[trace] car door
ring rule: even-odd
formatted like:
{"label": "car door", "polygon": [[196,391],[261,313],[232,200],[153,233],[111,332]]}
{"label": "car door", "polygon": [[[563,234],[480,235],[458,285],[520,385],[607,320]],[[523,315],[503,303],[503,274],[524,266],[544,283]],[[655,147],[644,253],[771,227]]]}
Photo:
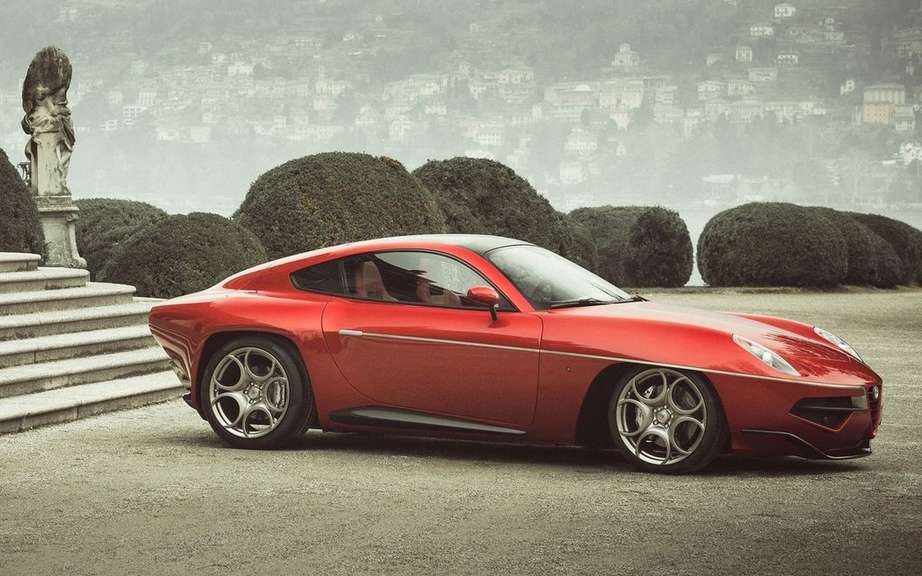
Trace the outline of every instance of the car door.
{"label": "car door", "polygon": [[423,251],[388,251],[344,259],[342,273],[349,299],[337,299],[327,304],[322,317],[324,336],[334,360],[349,383],[369,399],[371,405],[398,407],[427,413],[524,427],[531,423],[536,403],[541,320],[534,315],[518,312],[503,298],[495,321],[487,309],[466,298],[467,289],[491,284],[466,263],[445,254]]}

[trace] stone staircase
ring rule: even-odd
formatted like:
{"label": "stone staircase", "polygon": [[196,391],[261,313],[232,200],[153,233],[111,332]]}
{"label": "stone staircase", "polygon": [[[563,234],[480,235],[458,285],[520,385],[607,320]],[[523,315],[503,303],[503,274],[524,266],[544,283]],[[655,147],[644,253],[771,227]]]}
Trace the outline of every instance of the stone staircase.
{"label": "stone staircase", "polygon": [[130,286],[90,282],[87,270],[38,267],[38,255],[0,252],[0,434],[20,431],[44,425],[75,420],[108,411],[134,407],[178,397],[185,391],[169,367],[166,356],[157,345],[147,327],[148,313],[155,300],[134,297],[134,288]]}

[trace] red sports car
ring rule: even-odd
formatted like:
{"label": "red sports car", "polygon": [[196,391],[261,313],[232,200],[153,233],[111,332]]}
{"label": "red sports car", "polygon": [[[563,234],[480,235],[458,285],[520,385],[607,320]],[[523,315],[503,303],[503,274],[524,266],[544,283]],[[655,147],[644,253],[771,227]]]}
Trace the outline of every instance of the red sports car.
{"label": "red sports car", "polygon": [[326,248],[279,260],[239,273],[211,289],[156,305],[150,315],[150,329],[171,359],[177,375],[191,388],[185,398],[227,443],[241,448],[272,448],[309,429],[376,432],[618,448],[630,462],[647,471],[682,472],[698,469],[723,452],[843,459],[867,456],[881,419],[881,380],[845,341],[815,326],[773,317],[708,312],[659,304],[629,294],[566,259],[535,245],[507,238],[471,235],[431,235],[381,239]]}

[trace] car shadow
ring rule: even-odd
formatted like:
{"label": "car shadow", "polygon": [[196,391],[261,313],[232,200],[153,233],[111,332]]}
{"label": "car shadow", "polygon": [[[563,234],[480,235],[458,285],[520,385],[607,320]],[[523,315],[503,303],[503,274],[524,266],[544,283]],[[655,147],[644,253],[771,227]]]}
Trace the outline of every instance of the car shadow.
{"label": "car shadow", "polygon": [[[462,461],[550,466],[568,468],[580,473],[590,473],[603,470],[630,473],[637,472],[617,450],[532,444],[488,442],[484,441],[359,433],[311,432],[290,442],[282,451],[333,451],[353,454],[437,458]],[[826,475],[862,471],[866,466],[859,461],[821,461],[790,457],[757,457],[737,455],[723,455],[695,475],[705,477],[792,476]],[[186,445],[191,441],[205,447],[233,450],[211,434],[184,440]]]}

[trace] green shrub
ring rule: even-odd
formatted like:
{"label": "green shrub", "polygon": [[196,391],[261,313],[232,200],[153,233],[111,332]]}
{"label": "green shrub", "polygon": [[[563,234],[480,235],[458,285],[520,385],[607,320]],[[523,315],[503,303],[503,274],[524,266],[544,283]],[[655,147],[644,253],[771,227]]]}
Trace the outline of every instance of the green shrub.
{"label": "green shrub", "polygon": [[869,282],[876,287],[885,288],[892,288],[901,283],[903,279],[902,262],[891,244],[874,232],[870,232],[870,244],[874,252],[875,260],[873,272]]}
{"label": "green shrub", "polygon": [[445,232],[444,219],[433,195],[398,162],[387,157],[375,157],[365,154],[335,152],[313,155],[290,161],[263,174],[252,185],[238,212],[238,222],[258,236],[272,259],[325,246],[380,237],[410,234]]}
{"label": "green shrub", "polygon": [[559,214],[557,226],[559,239],[557,245],[553,247],[554,251],[568,258],[587,269],[595,271],[598,267],[598,254],[596,246],[591,234],[587,228],[572,218],[563,214]]}
{"label": "green shrub", "polygon": [[447,160],[432,160],[412,172],[435,196],[445,217],[448,231],[452,233],[471,233],[490,234],[524,240],[552,250],[583,265],[592,265],[594,260],[591,239],[560,213],[524,179],[507,166],[488,159],[458,157]]}
{"label": "green shrub", "polygon": [[485,233],[514,238],[552,248],[558,243],[557,233],[559,222],[556,212],[545,197],[540,196],[528,182],[519,176],[510,168],[493,160],[459,157],[446,160],[430,161],[412,173],[436,196],[446,215],[446,223],[449,233]]}
{"label": "green shrub", "polygon": [[917,282],[922,282],[922,232],[907,223],[880,215],[851,213],[851,215],[887,241],[894,249],[901,262],[902,277],[900,283],[908,285]]}
{"label": "green shrub", "polygon": [[100,280],[134,285],[141,296],[169,298],[206,289],[237,272],[266,261],[266,252],[256,236],[243,227],[221,216],[204,213],[193,213],[186,215],[171,215],[140,228],[119,246],[100,273]]}
{"label": "green shrub", "polygon": [[0,148],[0,251],[44,254],[44,236],[38,212],[30,190],[20,176],[16,168],[10,162],[5,152]]}
{"label": "green shrub", "polygon": [[634,287],[676,287],[685,285],[690,278],[693,266],[693,246],[685,223],[675,211],[659,207],[622,207],[605,206],[577,209],[571,213],[571,217],[585,226],[589,231],[596,244],[599,263],[596,269],[600,275],[615,284]]}
{"label": "green shrub", "polygon": [[698,241],[698,265],[704,281],[711,286],[835,286],[846,278],[848,267],[848,250],[846,242],[839,230],[818,211],[787,203],[751,203],[717,213],[707,224]]}
{"label": "green shrub", "polygon": [[80,255],[87,260],[87,268],[95,279],[100,273],[110,259],[113,252],[139,228],[160,220],[167,216],[166,212],[149,204],[135,201],[116,199],[95,198],[79,200],[75,202],[80,210],[79,217],[76,223],[76,240]]}
{"label": "green shrub", "polygon": [[864,285],[873,284],[877,267],[877,252],[872,237],[874,233],[866,226],[848,214],[831,208],[821,207],[814,207],[815,210],[837,228],[846,242],[848,254],[848,268],[845,283],[855,285]]}

